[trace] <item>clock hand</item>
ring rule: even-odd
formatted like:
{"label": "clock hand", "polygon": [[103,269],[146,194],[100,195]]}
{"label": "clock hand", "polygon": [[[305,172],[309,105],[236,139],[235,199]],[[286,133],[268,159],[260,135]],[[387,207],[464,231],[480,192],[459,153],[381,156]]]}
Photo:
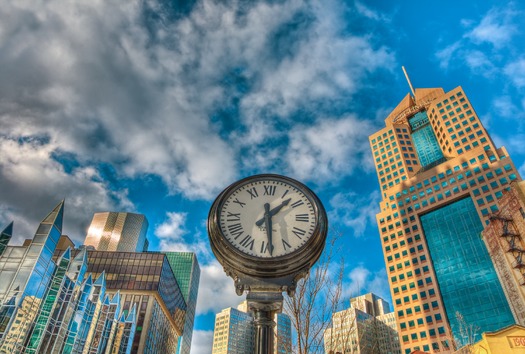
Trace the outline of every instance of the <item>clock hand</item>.
{"label": "clock hand", "polygon": [[265,211],[264,219],[268,241],[268,246],[270,253],[271,256],[273,252],[272,237],[272,219],[271,221],[272,216],[270,213],[269,207],[270,207],[269,203],[265,203],[264,205]]}
{"label": "clock hand", "polygon": [[[291,201],[291,198],[289,198],[281,203],[281,204],[269,211],[270,216],[274,216],[275,215],[285,206]],[[260,226],[259,227],[265,222],[265,218],[264,217],[256,221],[256,226]]]}
{"label": "clock hand", "polygon": [[269,212],[271,216],[273,216],[277,214],[284,206],[288,205],[288,204],[291,200],[291,198],[288,199],[284,201],[278,206],[274,208]]}

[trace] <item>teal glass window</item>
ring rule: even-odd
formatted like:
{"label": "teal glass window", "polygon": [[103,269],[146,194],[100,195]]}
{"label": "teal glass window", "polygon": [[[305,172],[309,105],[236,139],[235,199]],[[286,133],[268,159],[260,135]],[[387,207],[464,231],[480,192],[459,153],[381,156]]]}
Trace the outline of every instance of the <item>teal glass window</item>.
{"label": "teal glass window", "polygon": [[412,129],[412,138],[420,163],[423,167],[440,162],[444,157],[431,125],[429,123],[428,117],[426,112],[419,112],[412,117],[409,121],[409,123]]}
{"label": "teal glass window", "polygon": [[[483,241],[478,235],[484,229],[472,199],[468,197],[421,216],[421,221],[427,242],[446,312],[453,314],[457,312],[461,313],[467,323],[475,325],[481,328],[474,340],[481,340],[480,333],[496,330],[514,323],[512,314]],[[448,316],[453,334],[464,346],[459,331],[459,324],[455,316]]]}

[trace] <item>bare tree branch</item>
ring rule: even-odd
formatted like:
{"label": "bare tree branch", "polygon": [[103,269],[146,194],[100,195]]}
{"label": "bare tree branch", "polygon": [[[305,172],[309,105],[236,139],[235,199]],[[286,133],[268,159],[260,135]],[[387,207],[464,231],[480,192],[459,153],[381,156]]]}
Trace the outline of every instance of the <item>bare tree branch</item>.
{"label": "bare tree branch", "polygon": [[340,236],[334,236],[328,240],[322,256],[306,278],[302,279],[299,283],[294,297],[286,297],[284,303],[284,311],[290,316],[297,335],[297,340],[294,346],[294,353],[299,354],[324,353],[323,342],[324,333],[331,323],[332,314],[338,310],[342,295],[342,287],[344,275],[344,262],[342,258],[334,260],[336,252],[335,245]]}

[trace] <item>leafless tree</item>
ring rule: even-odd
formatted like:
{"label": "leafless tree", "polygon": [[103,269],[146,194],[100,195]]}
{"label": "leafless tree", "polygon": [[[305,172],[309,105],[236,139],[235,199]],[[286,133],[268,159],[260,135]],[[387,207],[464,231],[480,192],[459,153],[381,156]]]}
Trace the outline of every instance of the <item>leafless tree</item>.
{"label": "leafless tree", "polygon": [[457,353],[464,354],[477,354],[477,349],[472,345],[475,343],[480,331],[480,327],[474,324],[467,323],[463,316],[460,312],[456,312],[455,314],[459,327],[459,338],[455,338],[454,341],[456,348],[460,348]]}
{"label": "leafless tree", "polygon": [[325,331],[324,340],[324,345],[325,349],[328,354],[347,353],[353,353],[357,334],[358,333],[355,315],[355,309],[349,308],[333,314],[331,323]]}
{"label": "leafless tree", "polygon": [[337,253],[335,247],[338,237],[330,237],[326,244],[325,249],[320,259],[307,276],[298,283],[295,296],[291,297],[285,297],[284,310],[290,317],[294,328],[297,334],[297,339],[292,350],[296,354],[307,354],[324,353],[323,342],[324,332],[331,324],[332,314],[338,310],[341,303],[344,272],[344,262],[342,258],[336,258]]}

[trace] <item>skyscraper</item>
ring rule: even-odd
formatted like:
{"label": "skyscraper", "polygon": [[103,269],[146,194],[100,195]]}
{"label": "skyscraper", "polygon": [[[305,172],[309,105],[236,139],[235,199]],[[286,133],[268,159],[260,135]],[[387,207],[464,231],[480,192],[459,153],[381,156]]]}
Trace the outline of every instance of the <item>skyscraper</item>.
{"label": "skyscraper", "polygon": [[254,335],[253,317],[248,313],[231,307],[222,310],[221,312],[216,315],[213,340],[212,354],[241,354],[253,352],[254,345]]}
{"label": "skyscraper", "polygon": [[113,252],[88,250],[88,266],[87,271],[96,276],[105,275],[106,281],[106,293],[110,295],[120,294],[122,312],[127,314],[135,308],[137,316],[136,328],[132,341],[132,353],[153,353],[176,354],[179,338],[182,334],[185,320],[186,305],[182,294],[169,263],[166,255],[158,252]]}
{"label": "skyscraper", "polygon": [[332,315],[332,324],[324,333],[324,345],[325,353],[329,354],[340,353],[366,353],[399,354],[400,350],[396,322],[394,313],[390,312],[390,307],[388,303],[373,293],[371,293],[350,299],[351,306],[347,309],[337,312]]}
{"label": "skyscraper", "polygon": [[165,254],[172,269],[183,296],[186,303],[186,309],[183,333],[179,341],[178,354],[188,354],[190,353],[195,314],[200,276],[200,268],[195,254],[191,252],[166,252]]}
{"label": "skyscraper", "polygon": [[408,353],[416,349],[432,352],[451,352],[454,342],[461,346],[468,340],[461,335],[461,317],[467,324],[478,326],[481,332],[497,330],[515,321],[485,246],[479,235],[485,225],[489,223],[489,215],[499,210],[496,203],[512,181],[520,178],[505,148],[497,148],[484,128],[462,88],[458,87],[448,92],[440,88],[416,89],[413,96],[408,94],[386,118],[384,128],[369,137],[380,185],[382,200],[377,218],[403,352]]}
{"label": "skyscraper", "polygon": [[99,251],[110,251],[141,252],[146,251],[149,244],[146,235],[149,224],[145,216],[141,214],[128,213],[122,212],[102,212],[100,213],[95,213],[88,230],[84,245],[88,246],[92,246]]}
{"label": "skyscraper", "polygon": [[[248,312],[247,302],[245,301],[236,308],[226,308],[216,315],[213,341],[212,354],[242,354],[255,352],[255,329],[252,314]],[[276,324],[275,330],[274,353],[279,354],[291,354],[291,321],[288,315],[280,313],[275,315],[274,320]]]}
{"label": "skyscraper", "polygon": [[[105,293],[105,277],[102,273],[94,282],[91,274],[86,277],[87,263],[87,254],[85,248],[73,255],[68,246],[54,262],[52,255],[58,244],[62,226],[63,201],[41,222],[33,239],[25,241],[24,246],[6,246],[0,256],[0,353],[31,353],[102,353],[106,352],[121,353],[130,353],[132,344],[130,338],[134,337],[136,317],[134,309],[127,317],[120,312],[120,296],[118,292],[111,297]],[[4,233],[12,236],[12,223]]]}

